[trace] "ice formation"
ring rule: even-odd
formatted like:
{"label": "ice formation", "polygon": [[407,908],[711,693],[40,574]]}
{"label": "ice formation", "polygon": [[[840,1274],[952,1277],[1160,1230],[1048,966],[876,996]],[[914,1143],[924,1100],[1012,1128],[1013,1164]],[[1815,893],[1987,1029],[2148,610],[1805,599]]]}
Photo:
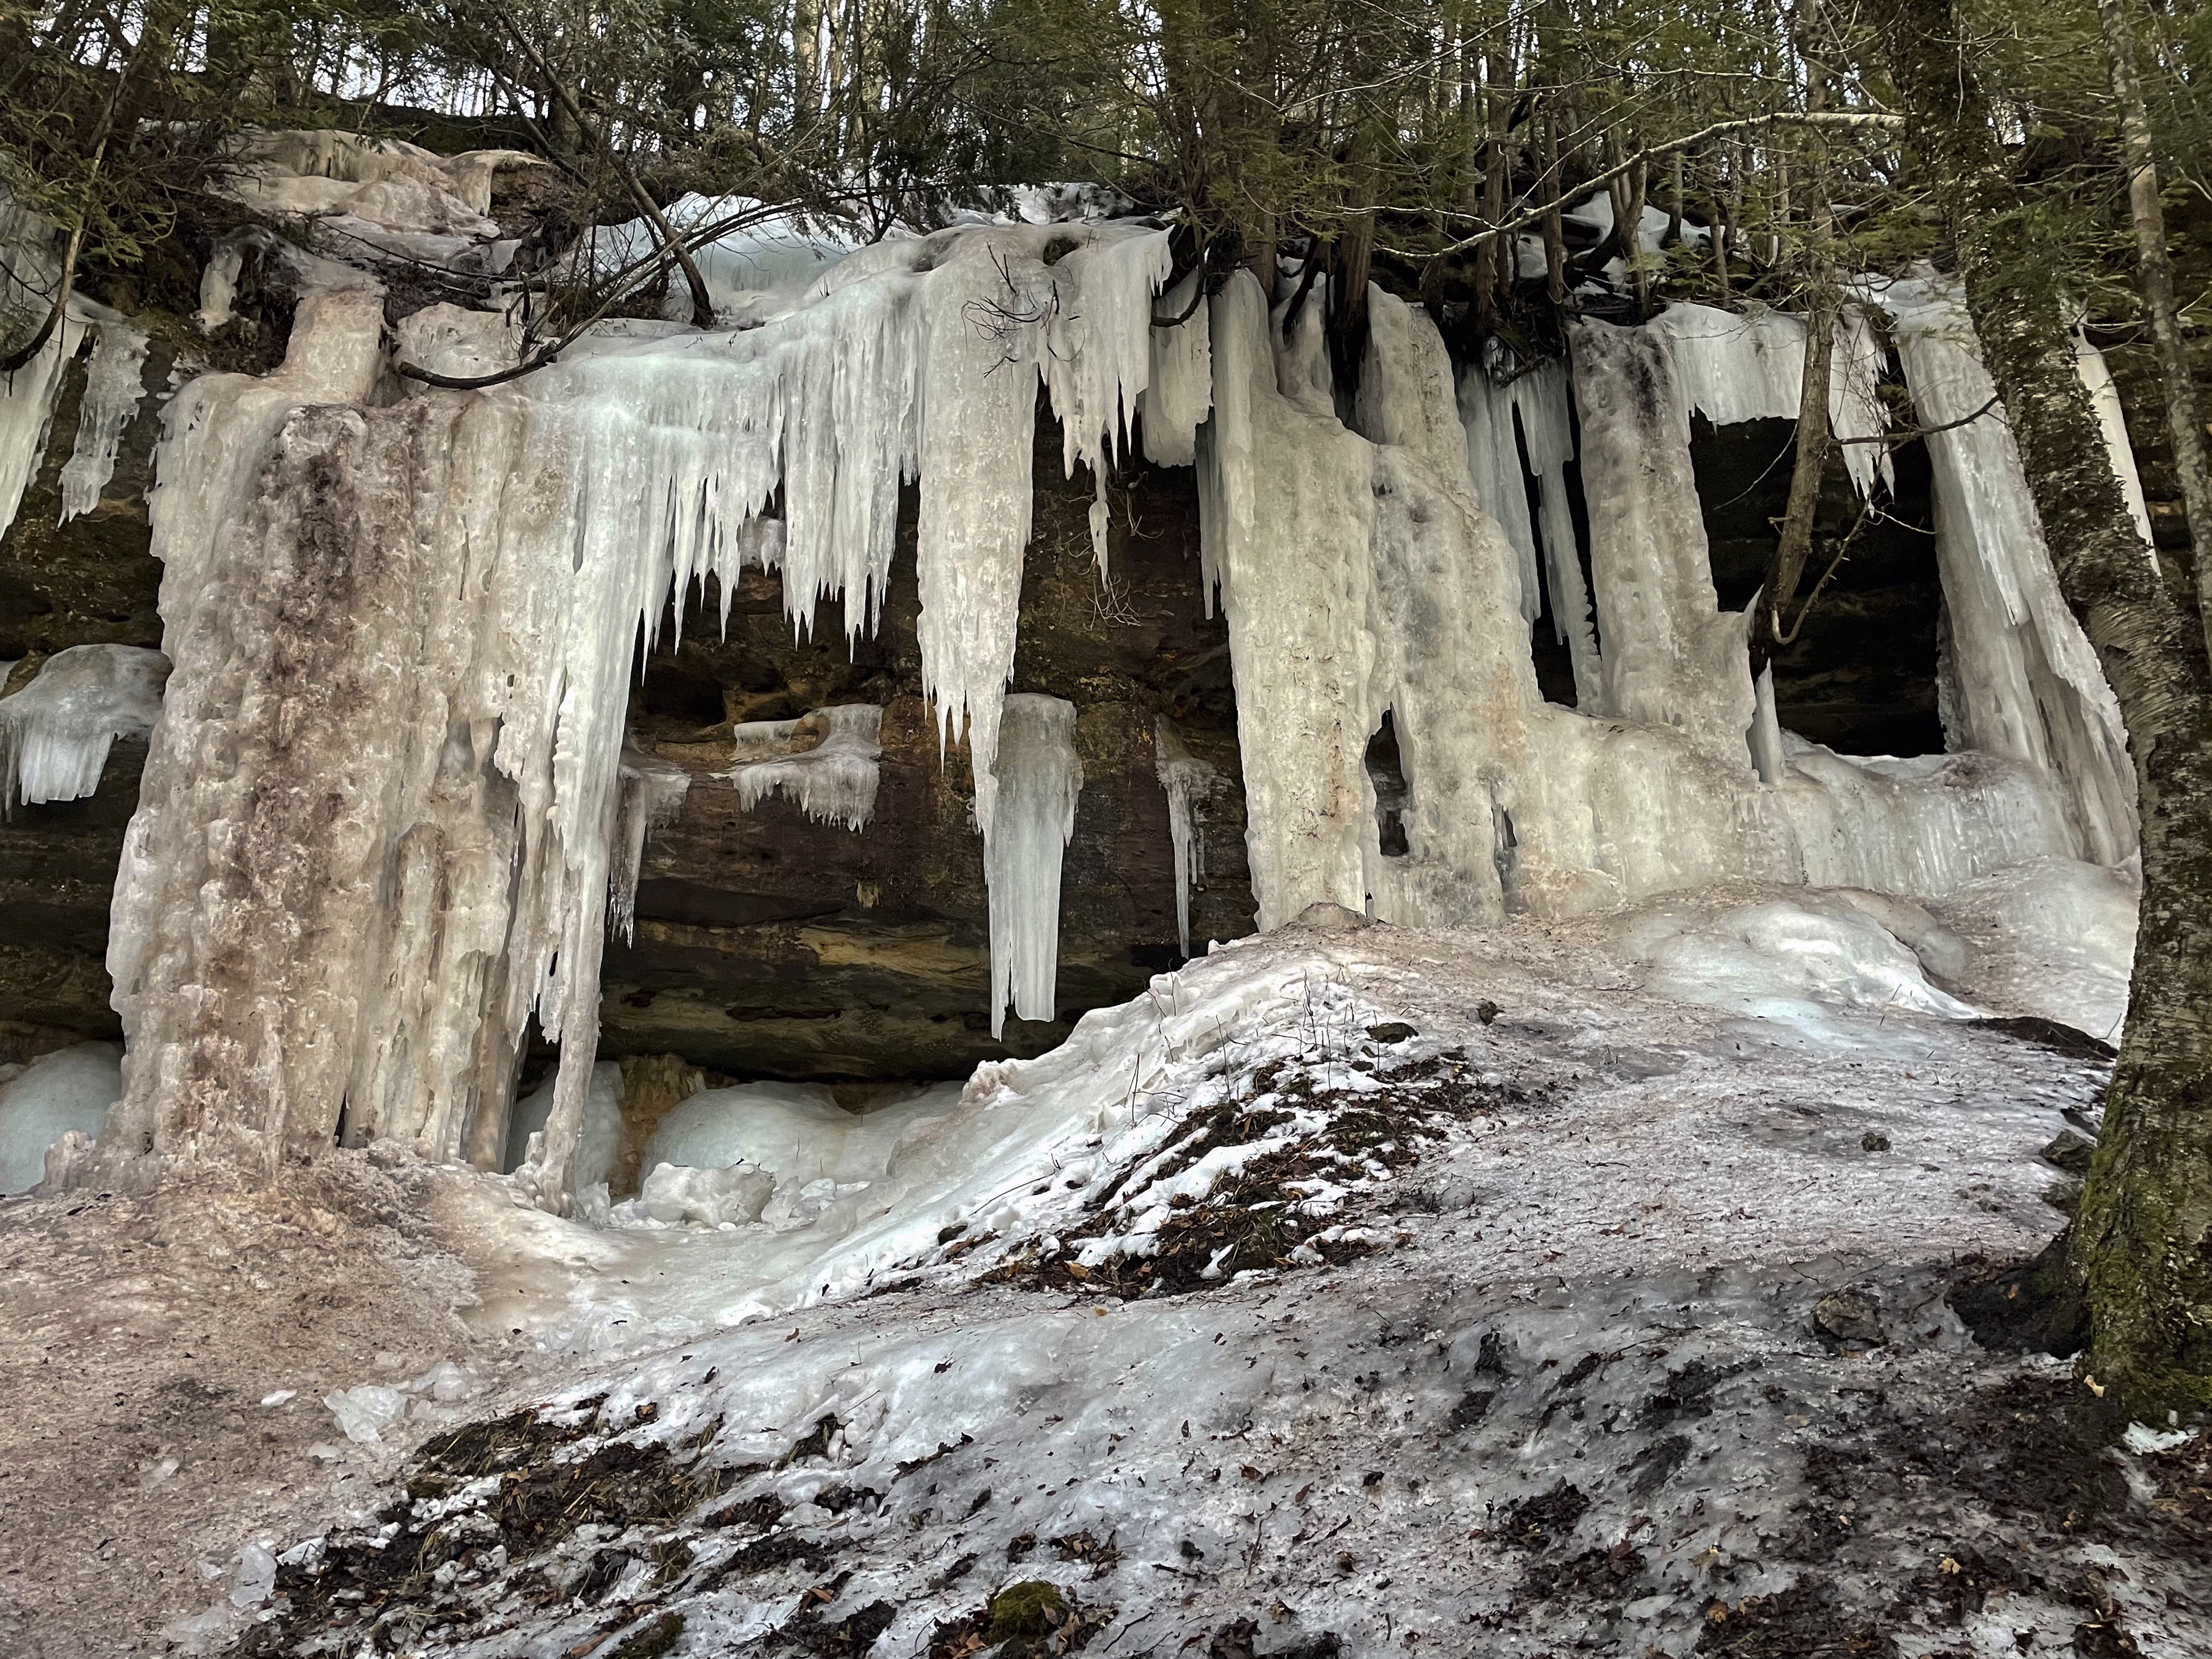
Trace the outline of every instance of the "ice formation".
{"label": "ice formation", "polygon": [[117,318],[101,321],[86,371],[87,378],[74,449],[60,476],[62,522],[92,510],[112,477],[122,435],[143,398],[142,372],[149,343],[148,335]]}
{"label": "ice formation", "polygon": [[[579,1191],[609,1180],[617,1158],[623,1127],[622,1105],[623,1089],[621,1066],[614,1061],[600,1061],[592,1068],[573,1169],[574,1185]],[[533,1158],[532,1139],[543,1135],[556,1103],[556,1086],[550,1083],[515,1103],[507,1125],[507,1141],[500,1167],[510,1173]],[[542,1144],[535,1151],[541,1157],[544,1149]]]}
{"label": "ice formation", "polygon": [[1917,413],[1924,427],[1962,422],[1925,439],[1936,479],[1936,542],[1948,624],[1948,653],[1942,690],[1947,733],[1955,746],[2030,762],[2051,775],[2066,793],[2087,855],[2098,863],[2115,864],[2135,850],[2134,775],[2119,711],[2091,646],[2060,593],[2009,428],[1995,410],[1982,415],[1995,395],[1963,307],[1950,284],[1929,278],[1898,282],[1882,291]]}
{"label": "ice formation", "polygon": [[609,878],[608,929],[629,941],[634,938],[636,890],[645,844],[652,831],[673,823],[680,815],[690,787],[690,775],[681,768],[625,748],[621,763],[618,805],[612,841],[612,863]]}
{"label": "ice formation", "polygon": [[997,764],[1000,811],[984,831],[985,868],[989,901],[992,976],[992,1035],[1000,1036],[1009,1005],[1022,1020],[1050,1021],[1055,1013],[1060,884],[1064,850],[1072,836],[1084,773],[1073,741],[1077,712],[1073,703],[1048,695],[1021,694],[1006,696]]}
{"label": "ice formation", "polygon": [[100,644],[69,647],[47,659],[27,686],[0,701],[0,811],[16,805],[73,800],[95,793],[114,739],[150,734],[160,714],[169,664],[161,652],[139,647]]}
{"label": "ice formation", "polygon": [[749,811],[770,794],[781,794],[814,819],[856,831],[864,829],[872,817],[879,779],[881,705],[849,703],[817,709],[795,720],[738,723],[732,730],[738,765],[721,775],[736,786],[741,807]]}
{"label": "ice formation", "polygon": [[1204,840],[1200,834],[1201,809],[1224,785],[1218,768],[1192,754],[1174,724],[1164,715],[1155,718],[1155,769],[1167,799],[1175,878],[1179,948],[1185,957],[1191,954],[1190,895],[1194,886],[1202,886],[1205,879]]}
{"label": "ice formation", "polygon": [[[1571,362],[1458,374],[1427,315],[1376,289],[1357,395],[1340,399],[1322,335],[1325,281],[1271,315],[1249,272],[1204,295],[1153,226],[1127,222],[960,226],[846,252],[817,238],[751,269],[737,328],[610,324],[534,374],[480,392],[379,390],[381,297],[359,272],[291,257],[301,296],[290,355],[275,375],[204,377],[172,407],[154,513],[174,678],[118,884],[110,960],[132,1049],[113,1160],[190,1151],[203,1121],[239,1123],[253,1158],[344,1139],[398,1139],[437,1158],[498,1158],[518,1049],[532,1015],[563,1056],[545,1123],[542,1191],[562,1202],[586,1113],[605,923],[627,927],[645,830],[674,803],[675,779],[623,758],[623,719],[637,634],[712,574],[727,602],[744,567],[777,571],[794,630],[834,598],[855,637],[880,615],[905,483],[917,481],[921,672],[946,751],[964,740],[991,897],[994,1023],[1053,1014],[1060,865],[1079,785],[1070,704],[1007,691],[1014,660],[1040,384],[1062,425],[1064,468],[1094,477],[1093,546],[1106,554],[1107,480],[1136,432],[1153,461],[1198,467],[1203,592],[1226,611],[1258,921],[1273,928],[1321,900],[1416,926],[1578,913],[1716,881],[1830,882],[1938,897],[2024,858],[2119,860],[2132,848],[2131,785],[2109,693],[2057,596],[2008,442],[1994,420],[1935,438],[1956,754],[1905,762],[1842,757],[1784,733],[1747,672],[1743,617],[1718,608],[1688,450],[1689,421],[1794,416],[1804,345],[1797,319],[1674,307],[1644,327],[1574,324]],[[858,704],[739,730],[732,781],[749,806],[777,792],[813,816],[857,829],[872,811],[879,709]],[[329,185],[416,228],[483,213],[453,164],[340,146],[260,156],[254,188],[304,200]],[[1953,308],[1899,284],[1886,296],[1922,421],[1968,412],[1988,394]],[[518,347],[511,319],[434,306],[397,325],[404,355],[453,374],[501,368]],[[1838,327],[1832,414],[1844,435],[1879,433],[1880,339],[1855,309]],[[1200,776],[1159,737],[1186,948]],[[1527,629],[1547,607],[1575,661],[1575,710],[1537,695]],[[1846,453],[1863,489],[1881,477],[1878,445]],[[1571,465],[1589,501],[1587,549],[1568,505]]]}
{"label": "ice formation", "polygon": [[23,1192],[43,1180],[47,1147],[71,1130],[97,1135],[107,1111],[121,1094],[121,1048],[114,1043],[94,1041],[42,1055],[0,1083],[0,1194]]}

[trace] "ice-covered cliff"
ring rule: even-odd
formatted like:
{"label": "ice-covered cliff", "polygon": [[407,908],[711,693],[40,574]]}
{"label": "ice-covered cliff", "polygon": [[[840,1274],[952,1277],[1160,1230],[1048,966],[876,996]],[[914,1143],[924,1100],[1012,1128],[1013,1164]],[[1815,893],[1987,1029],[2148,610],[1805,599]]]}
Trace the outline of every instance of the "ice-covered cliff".
{"label": "ice-covered cliff", "polygon": [[[1902,760],[1845,757],[1780,732],[1748,676],[1742,614],[1718,603],[1691,456],[1691,425],[1795,413],[1804,333],[1793,319],[1675,307],[1644,326],[1576,322],[1568,362],[1455,366],[1428,315],[1377,289],[1357,392],[1334,386],[1315,292],[1270,307],[1249,273],[1194,295],[1158,224],[1128,222],[969,224],[845,252],[823,243],[760,291],[722,292],[732,327],[609,323],[533,374],[471,391],[398,381],[389,373],[385,296],[367,269],[286,253],[301,297],[287,358],[269,375],[203,375],[171,407],[153,514],[171,675],[117,890],[108,957],[127,1038],[126,1092],[97,1149],[64,1162],[120,1181],[206,1152],[262,1168],[339,1139],[399,1141],[434,1159],[498,1160],[520,1055],[535,1024],[562,1055],[537,1188],[564,1204],[598,1041],[600,955],[655,813],[621,758],[638,650],[710,578],[726,610],[748,571],[773,573],[794,635],[837,603],[848,649],[878,626],[890,587],[902,489],[915,488],[920,673],[946,764],[962,747],[990,894],[994,1008],[1051,1013],[1061,855],[1083,771],[1045,694],[1000,738],[1017,652],[1040,406],[1058,421],[1066,471],[1093,479],[1091,541],[1109,583],[1109,483],[1125,454],[1197,469],[1203,556],[1188,578],[1225,613],[1256,920],[1272,928],[1319,902],[1423,927],[1583,914],[1660,892],[1748,879],[1938,896],[2027,859],[2125,860],[2134,840],[2125,738],[2087,642],[2057,599],[2011,446],[1993,420],[1945,433],[1936,470],[1953,753]],[[271,142],[248,182],[259,195],[328,202],[392,235],[489,243],[479,198],[502,159],[341,155]],[[734,758],[745,805],[781,791],[836,833],[867,832],[880,748],[852,704],[828,708],[830,741]],[[1926,281],[1882,296],[1920,417],[1953,421],[1987,395],[1961,311]],[[511,367],[521,348],[512,314],[439,305],[398,323],[397,353],[416,367],[462,378]],[[1833,414],[1839,436],[1879,439],[1886,339],[1870,305],[1838,332]],[[1547,612],[1572,654],[1575,708],[1539,695],[1529,629]],[[1161,772],[1186,881],[1191,778],[1162,740]],[[1846,446],[1858,490],[1886,489],[1881,445]],[[210,267],[208,317],[221,317],[237,260]],[[89,452],[96,465],[114,400],[101,395]]]}

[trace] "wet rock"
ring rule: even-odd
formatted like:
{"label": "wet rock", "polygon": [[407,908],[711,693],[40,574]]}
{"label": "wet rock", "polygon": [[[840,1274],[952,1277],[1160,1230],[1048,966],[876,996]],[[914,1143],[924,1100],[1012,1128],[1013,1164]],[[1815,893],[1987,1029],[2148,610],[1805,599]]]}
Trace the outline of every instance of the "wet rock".
{"label": "wet rock", "polygon": [[1869,1291],[1853,1288],[1832,1292],[1821,1297],[1814,1306],[1813,1320],[1816,1332],[1838,1342],[1868,1346],[1882,1346],[1887,1340],[1879,1300]]}
{"label": "wet rock", "polygon": [[1402,1022],[1388,1022],[1367,1027],[1367,1036],[1377,1044],[1394,1045],[1410,1041],[1419,1035],[1414,1027]]}
{"label": "wet rock", "polygon": [[2043,1160],[2070,1175],[2084,1176],[2087,1174],[2094,1152],[2094,1143],[2069,1127],[2063,1129],[2041,1150],[2039,1155]]}
{"label": "wet rock", "polygon": [[1892,1145],[1887,1135],[1878,1131],[1869,1130],[1862,1136],[1861,1144],[1863,1150],[1871,1153],[1885,1152],[1892,1150]]}

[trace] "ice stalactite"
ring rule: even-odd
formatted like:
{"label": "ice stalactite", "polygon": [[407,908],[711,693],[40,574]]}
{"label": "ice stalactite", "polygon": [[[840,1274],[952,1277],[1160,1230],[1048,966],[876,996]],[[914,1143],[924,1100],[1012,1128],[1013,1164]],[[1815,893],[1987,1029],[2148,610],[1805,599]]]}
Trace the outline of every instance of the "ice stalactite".
{"label": "ice stalactite", "polygon": [[[1519,557],[1522,615],[1534,623],[1541,608],[1535,585],[1540,553],[1556,641],[1569,647],[1579,708],[1596,709],[1602,694],[1601,665],[1565,469],[1577,459],[1567,365],[1559,359],[1516,368],[1504,384],[1472,366],[1461,373],[1458,404],[1468,444],[1470,475],[1479,502],[1498,522]],[[1536,480],[1539,500],[1533,521],[1528,508],[1524,475]]]}
{"label": "ice stalactite", "polygon": [[78,799],[95,793],[114,739],[149,735],[160,714],[169,663],[160,651],[102,643],[70,647],[46,659],[27,687],[0,701],[0,807]]}
{"label": "ice stalactite", "polygon": [[1190,465],[1194,462],[1197,429],[1211,410],[1212,374],[1208,307],[1200,290],[1206,272],[1197,270],[1164,293],[1156,309],[1162,320],[1152,327],[1150,378],[1139,404],[1143,442],[1146,457],[1158,465]]}
{"label": "ice stalactite", "polygon": [[[77,314],[64,315],[46,343],[27,364],[0,381],[0,533],[12,525],[23,495],[36,473],[64,371],[82,345],[85,325]],[[53,242],[54,228],[45,219],[15,206],[0,194],[0,316],[20,338],[38,325],[60,274]]]}
{"label": "ice stalactite", "polygon": [[634,941],[636,893],[646,842],[652,832],[676,822],[681,812],[690,788],[690,775],[683,769],[624,748],[620,765],[619,793],[608,896],[608,932]]}
{"label": "ice stalactite", "polygon": [[737,787],[741,808],[749,811],[770,794],[779,794],[795,804],[811,818],[855,831],[865,829],[872,817],[879,780],[881,707],[872,703],[827,707],[795,720],[739,723],[732,729],[738,764],[720,775]]}
{"label": "ice stalactite", "polygon": [[2080,855],[2108,865],[2126,858],[2136,847],[2135,781],[2119,711],[2091,646],[2059,591],[2014,442],[2000,412],[1990,407],[1995,392],[1963,307],[1949,283],[1933,278],[1897,282],[1882,291],[1917,415],[1929,432],[1926,441],[1934,475],[1937,554],[1945,596],[1950,659],[1948,715],[1961,728],[1954,735],[1977,750],[2032,763],[2053,775],[2070,799]]}
{"label": "ice stalactite", "polygon": [[1744,735],[1754,709],[1741,615],[1719,611],[1688,444],[1687,401],[1676,381],[1664,337],[1654,331],[1586,321],[1571,328],[1582,436],[1581,474],[1589,510],[1592,575],[1604,638],[1604,700],[1600,713],[1677,728],[1710,754],[1747,760]]}
{"label": "ice stalactite", "polygon": [[1157,776],[1166,794],[1176,889],[1179,949],[1184,957],[1191,956],[1190,900],[1193,888],[1204,886],[1205,854],[1200,813],[1204,805],[1224,788],[1225,781],[1217,768],[1191,753],[1176,726],[1163,714],[1155,719],[1155,762]]}
{"label": "ice stalactite", "polygon": [[1072,836],[1084,773],[1073,744],[1076,708],[1066,700],[1030,693],[1006,696],[998,755],[999,811],[983,836],[989,904],[992,973],[992,1035],[1000,1036],[1008,1006],[1024,1021],[1049,1021],[1055,1014],[1060,884],[1064,850]]}
{"label": "ice stalactite", "polygon": [[93,510],[112,475],[122,434],[136,413],[142,398],[142,370],[150,344],[147,334],[118,319],[101,322],[89,361],[74,449],[60,476],[62,522]]}

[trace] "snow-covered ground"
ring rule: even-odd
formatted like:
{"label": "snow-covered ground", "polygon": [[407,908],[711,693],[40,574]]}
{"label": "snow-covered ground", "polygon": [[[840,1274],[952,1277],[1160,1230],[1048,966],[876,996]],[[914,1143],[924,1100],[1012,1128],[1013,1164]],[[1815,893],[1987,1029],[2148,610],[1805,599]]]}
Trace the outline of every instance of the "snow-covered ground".
{"label": "snow-covered ground", "polygon": [[[1984,1352],[1945,1298],[2051,1237],[2065,1177],[2038,1154],[2093,1112],[2103,1064],[1976,1020],[1977,946],[1869,896],[1747,887],[1584,921],[1451,933],[1393,928],[1330,910],[1190,963],[1132,1004],[1089,1015],[1064,1048],[860,1118],[827,1163],[764,1131],[746,1144],[775,1190],[759,1223],[600,1229],[525,1207],[513,1178],[441,1171],[427,1189],[441,1234],[474,1271],[476,1347],[457,1370],[354,1379],[394,1395],[307,1394],[276,1409],[321,1438],[318,1480],[201,1547],[213,1578],[169,1638],[206,1651],[243,1632],[252,1651],[541,1656],[830,1652],[894,1659],[983,1651],[1298,1652],[1936,1654],[2064,1650],[2080,1628],[2116,1620],[2145,1653],[2201,1654],[2212,1632],[2188,1558],[2205,1520],[2199,1447],[2102,1455],[2070,1439],[2063,1362]],[[374,1443],[343,1438],[365,1407],[384,1415]],[[520,1380],[492,1387],[501,1343]]]}

